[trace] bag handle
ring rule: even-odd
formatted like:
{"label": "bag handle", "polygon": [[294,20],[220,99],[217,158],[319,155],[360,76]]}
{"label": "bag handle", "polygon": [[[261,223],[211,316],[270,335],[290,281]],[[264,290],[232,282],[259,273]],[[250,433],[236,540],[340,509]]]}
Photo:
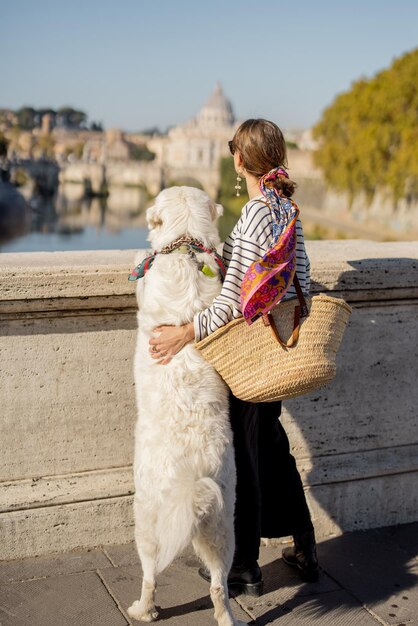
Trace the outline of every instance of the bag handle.
{"label": "bag handle", "polygon": [[295,306],[294,315],[294,321],[292,335],[287,342],[283,341],[280,336],[271,313],[263,314],[262,318],[265,326],[270,326],[274,337],[282,347],[287,348],[291,347],[296,344],[298,340],[301,320],[309,315],[309,311],[296,273],[295,272],[293,281],[299,302],[299,306]]}

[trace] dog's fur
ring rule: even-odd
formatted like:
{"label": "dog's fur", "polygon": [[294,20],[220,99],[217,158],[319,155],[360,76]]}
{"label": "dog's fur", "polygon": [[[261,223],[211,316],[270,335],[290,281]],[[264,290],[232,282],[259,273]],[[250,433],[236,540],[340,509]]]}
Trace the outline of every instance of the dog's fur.
{"label": "dog's fur", "polygon": [[[134,473],[136,490],[134,504],[136,542],[143,570],[142,599],[133,603],[128,612],[131,617],[144,621],[153,621],[158,615],[155,606],[155,577],[192,541],[195,551],[211,572],[210,592],[219,626],[236,626],[243,623],[235,620],[230,609],[226,582],[234,551],[233,519],[236,481],[232,437],[228,415],[228,390],[214,369],[201,357],[192,344],[187,344],[167,365],[159,365],[149,354],[149,340],[156,326],[163,324],[179,325],[192,321],[195,313],[209,306],[220,291],[219,269],[212,254],[198,252],[197,260],[208,264],[217,276],[212,278],[200,271],[197,262],[187,254],[173,253],[156,255],[153,267],[138,281],[137,296],[139,305],[137,346],[134,367],[138,412],[136,428]],[[156,252],[182,235],[188,235],[200,240],[209,248],[219,243],[216,221],[223,208],[213,203],[205,192],[190,187],[172,187],[161,192],[146,215],[150,231],[149,240]]]}

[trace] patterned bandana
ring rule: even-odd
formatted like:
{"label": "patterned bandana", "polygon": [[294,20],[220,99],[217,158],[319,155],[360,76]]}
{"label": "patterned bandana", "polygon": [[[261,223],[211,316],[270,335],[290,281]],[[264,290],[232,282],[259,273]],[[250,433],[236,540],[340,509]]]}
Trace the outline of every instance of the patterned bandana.
{"label": "patterned bandana", "polygon": [[[206,248],[201,241],[192,238],[188,236],[183,236],[174,241],[161,250],[160,253],[156,251],[151,255],[147,257],[138,265],[133,269],[128,277],[128,281],[134,281],[143,277],[147,271],[151,268],[157,254],[167,254],[177,251],[190,254],[195,259],[195,252],[205,252],[214,255],[217,264],[219,268],[222,280],[224,279],[226,271],[222,257],[217,252],[214,248]],[[211,277],[215,275],[207,265],[202,263],[198,263],[199,270]]]}
{"label": "patterned bandana", "polygon": [[274,181],[281,176],[288,177],[287,173],[282,167],[272,169],[260,179],[259,185],[267,204],[272,209],[273,225],[273,245],[261,259],[251,264],[244,276],[241,287],[240,299],[241,309],[246,322],[250,325],[259,317],[267,313],[281,300],[292,283],[296,268],[296,222],[300,211],[294,201],[281,195],[273,186]]}

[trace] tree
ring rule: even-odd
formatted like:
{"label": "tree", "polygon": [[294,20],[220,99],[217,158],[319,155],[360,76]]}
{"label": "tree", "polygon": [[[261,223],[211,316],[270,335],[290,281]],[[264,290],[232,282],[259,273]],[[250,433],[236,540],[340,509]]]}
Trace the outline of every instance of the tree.
{"label": "tree", "polygon": [[90,124],[90,130],[92,131],[103,132],[103,126],[101,122],[97,122],[93,121]]}
{"label": "tree", "polygon": [[379,189],[389,188],[396,199],[405,196],[418,196],[418,48],[395,60],[391,67],[378,73],[374,78],[358,80],[348,92],[338,95],[334,101],[324,112],[322,118],[314,129],[314,137],[319,140],[320,146],[315,155],[316,163],[322,168],[326,181],[336,189],[349,192],[351,197],[363,191],[370,197]]}
{"label": "tree", "polygon": [[152,127],[151,127],[141,131],[140,132],[139,134],[147,136],[152,136],[157,135],[155,136],[160,136],[163,134],[159,128],[160,127],[154,126]]}
{"label": "tree", "polygon": [[86,113],[82,111],[74,109],[68,106],[64,106],[57,110],[57,116],[59,116],[62,121],[64,126],[70,128],[79,128],[83,127],[86,123],[87,117]]}
{"label": "tree", "polygon": [[18,122],[18,126],[23,130],[33,130],[37,124],[37,112],[34,108],[27,106],[20,108],[16,113]]}

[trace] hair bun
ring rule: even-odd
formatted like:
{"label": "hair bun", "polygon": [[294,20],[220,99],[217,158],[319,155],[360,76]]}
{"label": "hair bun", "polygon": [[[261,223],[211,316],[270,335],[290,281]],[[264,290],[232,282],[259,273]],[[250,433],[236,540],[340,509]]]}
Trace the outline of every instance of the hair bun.
{"label": "hair bun", "polygon": [[278,175],[278,176],[274,182],[274,187],[286,197],[291,198],[296,188],[296,183],[289,178],[282,175]]}

